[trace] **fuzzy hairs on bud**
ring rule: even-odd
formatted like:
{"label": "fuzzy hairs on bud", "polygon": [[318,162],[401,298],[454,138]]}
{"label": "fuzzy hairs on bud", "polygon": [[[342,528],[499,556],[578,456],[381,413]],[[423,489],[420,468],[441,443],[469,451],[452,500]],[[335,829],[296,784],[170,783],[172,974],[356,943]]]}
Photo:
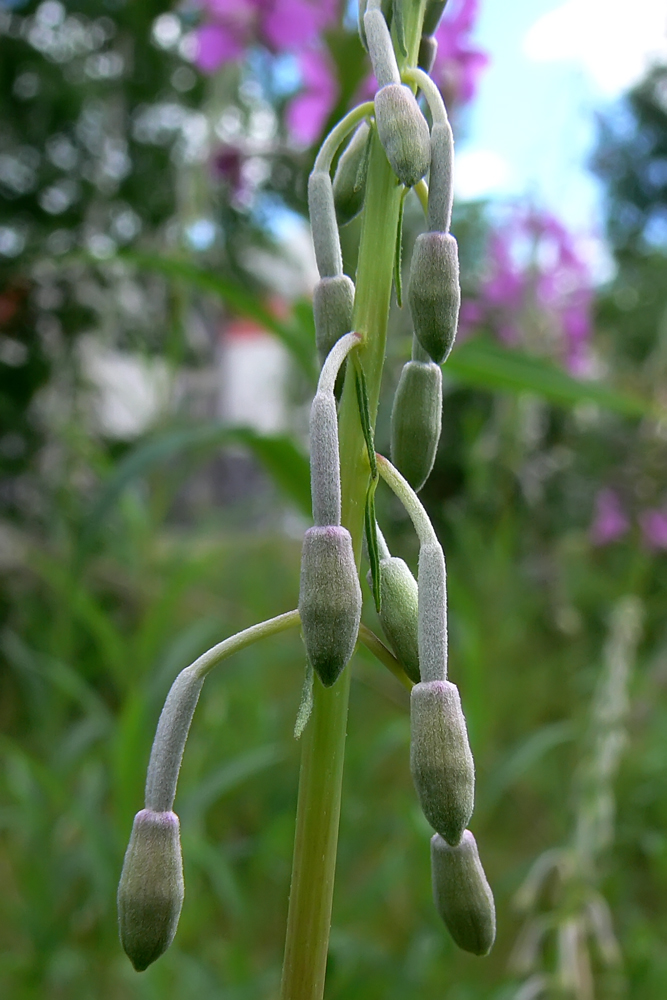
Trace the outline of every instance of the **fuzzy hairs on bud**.
{"label": "fuzzy hairs on bud", "polygon": [[494,898],[481,863],[475,838],[470,831],[466,829],[458,845],[452,847],[438,833],[431,839],[431,860],[433,893],[436,909],[457,945],[464,950],[479,956],[487,955],[493,946],[496,932],[496,919]]}
{"label": "fuzzy hairs on bud", "polygon": [[394,398],[391,417],[391,459],[393,463],[416,492],[422,488],[433,468],[441,431],[442,399],[442,375],[440,367],[434,363],[411,360],[404,365]]}
{"label": "fuzzy hairs on bud", "polygon": [[411,691],[411,727],[410,762],[412,777],[424,815],[433,828],[451,845],[458,844],[471,817],[474,804],[474,764],[469,744],[466,724],[457,687],[448,681],[432,681],[416,684]]}
{"label": "fuzzy hairs on bud", "polygon": [[332,348],[343,335],[352,330],[352,324],[355,290],[354,283],[346,274],[322,278],[316,285],[313,294],[313,307],[316,335],[316,343],[320,364],[323,364]]}
{"label": "fuzzy hairs on bud", "polygon": [[136,970],[143,971],[167,950],[175,935],[184,897],[184,889],[179,820],[175,813],[145,809],[136,814],[128,847],[125,856],[117,897],[121,943]]}
{"label": "fuzzy hairs on bud", "polygon": [[428,125],[410,88],[403,84],[391,83],[379,89],[375,97],[375,116],[379,137],[390,164],[399,181],[408,187],[413,187],[423,178],[429,168],[430,158],[430,137]]}
{"label": "fuzzy hairs on bud", "polygon": [[362,597],[350,533],[339,525],[310,527],[305,533],[302,552],[300,590],[298,607],[301,619],[303,636],[309,661],[325,687],[333,685],[354,652],[361,617]]}
{"label": "fuzzy hairs on bud", "polygon": [[450,352],[456,334],[461,297],[459,278],[458,247],[453,235],[440,232],[428,232],[420,235],[415,242],[411,262],[408,289],[408,298],[415,334],[422,347],[436,364],[441,364]]}

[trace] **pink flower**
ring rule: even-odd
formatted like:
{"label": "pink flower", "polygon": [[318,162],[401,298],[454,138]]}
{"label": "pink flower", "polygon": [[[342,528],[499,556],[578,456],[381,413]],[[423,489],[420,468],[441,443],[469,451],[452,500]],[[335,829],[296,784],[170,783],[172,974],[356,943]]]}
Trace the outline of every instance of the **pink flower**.
{"label": "pink flower", "polygon": [[610,488],[603,488],[596,494],[594,516],[589,533],[592,544],[599,546],[608,544],[623,536],[629,529],[630,523],[622,507],[618,494]]}
{"label": "pink flower", "polygon": [[574,238],[553,215],[519,207],[512,210],[507,220],[490,233],[487,245],[486,273],[480,287],[477,302],[481,314],[480,323],[488,325],[503,342],[535,348],[556,357],[572,374],[585,375],[590,367],[591,316],[593,293],[588,268],[578,252]]}
{"label": "pink flower", "polygon": [[466,104],[475,96],[480,75],[489,62],[489,56],[473,44],[471,39],[478,13],[478,0],[450,0],[435,35],[438,45],[436,60],[431,74],[442,90],[448,106]]}
{"label": "pink flower", "polygon": [[195,63],[202,72],[215,73],[223,64],[242,58],[247,48],[254,44],[261,44],[273,52],[289,51],[296,52],[317,42],[322,32],[337,20],[339,5],[338,0],[204,0],[202,7],[205,12],[205,21],[196,31],[197,45]]}
{"label": "pink flower", "polygon": [[328,54],[323,50],[306,49],[299,56],[303,90],[292,99],[286,108],[286,124],[291,135],[300,144],[306,146],[311,145],[320,135],[327,118],[337,99],[339,90],[337,80]]}
{"label": "pink flower", "polygon": [[639,514],[639,523],[644,543],[650,550],[662,550],[667,549],[667,510],[652,509],[648,509]]}

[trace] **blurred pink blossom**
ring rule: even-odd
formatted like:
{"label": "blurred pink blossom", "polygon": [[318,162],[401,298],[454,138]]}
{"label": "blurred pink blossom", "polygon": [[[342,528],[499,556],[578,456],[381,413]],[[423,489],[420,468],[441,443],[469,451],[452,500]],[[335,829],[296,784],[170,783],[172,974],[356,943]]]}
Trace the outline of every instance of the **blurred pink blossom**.
{"label": "blurred pink blossom", "polygon": [[313,143],[319,136],[326,120],[338,96],[339,88],[329,55],[324,51],[305,49],[299,56],[302,84],[303,89],[289,102],[286,111],[286,123],[290,134],[299,144],[307,146]]}
{"label": "blurred pink blossom", "polygon": [[592,544],[599,546],[608,544],[623,536],[629,530],[630,522],[623,509],[619,496],[613,489],[603,488],[596,494],[593,520],[590,529],[590,536]]}
{"label": "blurred pink blossom", "polygon": [[295,52],[318,42],[321,32],[337,20],[339,9],[339,0],[202,0],[201,6],[205,14],[203,22],[196,32],[197,48],[194,62],[204,73],[213,73],[226,63],[241,58],[247,48],[254,44],[261,44],[273,52]]}
{"label": "blurred pink blossom", "polygon": [[667,549],[667,510],[663,509],[647,509],[640,514],[638,518],[643,540],[646,546],[652,550],[658,550]]}
{"label": "blurred pink blossom", "polygon": [[591,315],[593,299],[592,280],[588,266],[577,249],[575,238],[554,215],[519,206],[511,211],[508,219],[493,230],[488,240],[486,266],[473,311],[468,305],[462,312],[462,326],[471,321],[476,325],[487,325],[504,343],[525,346],[555,357],[574,375],[586,375],[591,367],[590,342],[592,331]]}
{"label": "blurred pink blossom", "polygon": [[480,75],[488,64],[489,55],[473,44],[471,38],[477,18],[479,4],[478,0],[450,0],[435,35],[438,43],[438,49],[431,75],[438,84],[449,107],[468,103],[475,95]]}

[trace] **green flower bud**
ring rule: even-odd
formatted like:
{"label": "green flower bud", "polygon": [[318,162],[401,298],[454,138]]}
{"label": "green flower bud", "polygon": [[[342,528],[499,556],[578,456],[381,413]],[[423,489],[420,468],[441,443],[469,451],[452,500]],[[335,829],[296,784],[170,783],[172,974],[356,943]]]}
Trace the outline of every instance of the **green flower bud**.
{"label": "green flower bud", "polygon": [[447,0],[427,0],[422,27],[422,33],[425,35],[431,35],[435,34],[445,8]]}
{"label": "green flower bud", "polygon": [[431,35],[424,34],[421,38],[419,48],[417,65],[427,73],[430,73],[435,61],[437,55],[438,45],[437,39]]}
{"label": "green flower bud", "polygon": [[302,552],[300,589],[298,609],[300,614],[303,634],[309,660],[325,688],[333,684],[351,657],[357,640],[361,613],[362,598],[350,533],[338,524],[311,528],[305,533]]}
{"label": "green flower bud", "polygon": [[160,812],[144,809],[137,813],[125,857],[117,895],[121,943],[136,970],[143,971],[166,951],[175,936],[184,896],[184,887],[178,816],[172,812]]}
{"label": "green flower bud", "polygon": [[442,374],[439,365],[412,360],[404,365],[395,394],[391,417],[391,460],[415,491],[419,491],[427,480],[434,463],[441,430],[442,396]]}
{"label": "green flower bud", "polygon": [[366,179],[366,150],[370,135],[370,125],[364,120],[357,128],[338,161],[333,180],[333,192],[336,215],[340,227],[348,223],[362,210]]}
{"label": "green flower bud", "polygon": [[420,681],[418,645],[418,585],[408,566],[402,559],[395,557],[380,559],[380,587],[381,603],[379,615],[382,626],[394,652],[403,666],[408,677],[416,684]]}
{"label": "green flower bud", "polygon": [[433,828],[451,845],[458,844],[472,814],[474,802],[474,766],[458,690],[455,685],[447,681],[431,681],[416,684],[411,691],[411,740],[410,761],[412,777],[424,815]]}
{"label": "green flower bud", "polygon": [[435,906],[456,944],[464,950],[480,956],[488,954],[494,943],[496,931],[496,920],[494,899],[480,860],[475,839],[470,831],[466,829],[459,844],[451,847],[438,833],[431,839],[431,859],[433,891]]}
{"label": "green flower bud", "polygon": [[437,364],[442,363],[451,349],[456,333],[460,303],[458,252],[456,240],[449,234],[438,232],[428,232],[420,235],[416,240],[412,256],[408,289],[408,297],[415,333],[422,347]]}
{"label": "green flower bud", "polygon": [[422,179],[428,170],[430,159],[430,137],[427,123],[410,88],[401,84],[392,83],[380,88],[375,97],[375,114],[378,134],[390,164],[399,181],[408,187],[412,187]]}
{"label": "green flower bud", "polygon": [[352,321],[355,287],[351,279],[347,275],[342,274],[323,278],[315,286],[313,298],[313,306],[316,334],[316,342],[320,363],[323,364],[334,344],[346,333],[352,330]]}

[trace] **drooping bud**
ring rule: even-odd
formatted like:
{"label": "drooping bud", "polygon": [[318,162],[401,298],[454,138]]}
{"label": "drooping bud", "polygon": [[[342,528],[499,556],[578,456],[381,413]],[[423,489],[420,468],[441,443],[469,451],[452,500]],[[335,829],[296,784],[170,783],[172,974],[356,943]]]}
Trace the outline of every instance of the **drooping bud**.
{"label": "drooping bud", "polygon": [[474,764],[468,740],[466,724],[457,687],[448,681],[432,681],[416,684],[411,691],[411,730],[410,761],[412,777],[424,815],[433,828],[451,845],[458,844],[471,817],[474,803]]}
{"label": "drooping bud", "polygon": [[420,681],[418,642],[418,585],[407,564],[397,556],[380,559],[380,587],[381,603],[379,615],[382,627],[391,646],[409,678],[416,684]]}
{"label": "drooping bud", "polygon": [[400,74],[393,46],[391,34],[379,0],[367,4],[367,9],[363,19],[366,43],[375,77],[380,88],[390,84],[400,83]]}
{"label": "drooping bud", "polygon": [[428,170],[430,159],[430,139],[428,125],[410,88],[402,84],[392,83],[381,88],[375,96],[375,116],[379,137],[393,171],[401,182],[408,187],[412,187],[422,179]]}
{"label": "drooping bud", "polygon": [[335,276],[322,278],[315,286],[313,297],[313,306],[316,334],[316,344],[321,365],[323,364],[332,347],[344,334],[352,330],[352,323],[355,289],[353,282],[346,274],[340,274]]}
{"label": "drooping bud", "polygon": [[337,219],[340,226],[347,224],[361,211],[364,197],[366,178],[367,150],[370,134],[370,125],[364,120],[355,131],[350,141],[338,160],[333,180],[333,194]]}
{"label": "drooping bud", "polygon": [[464,950],[480,956],[488,954],[494,943],[496,931],[496,920],[494,898],[482,866],[473,834],[466,829],[459,844],[451,847],[438,833],[431,839],[431,859],[433,894],[436,908],[457,945]]}
{"label": "drooping bud", "polygon": [[404,365],[395,394],[391,417],[391,460],[415,491],[419,491],[426,481],[433,467],[441,430],[442,398],[442,374],[439,365],[412,360]]}
{"label": "drooping bud", "polygon": [[166,951],[174,938],[184,897],[183,871],[178,818],[174,812],[161,812],[145,809],[137,813],[125,857],[117,897],[121,943],[136,970],[143,971]]}
{"label": "drooping bud", "polygon": [[437,55],[438,47],[437,39],[431,35],[422,35],[419,47],[417,64],[419,68],[424,70],[424,72],[429,73],[433,67]]}
{"label": "drooping bud", "polygon": [[362,599],[350,533],[339,525],[312,527],[305,533],[302,552],[299,609],[304,639],[309,660],[324,686],[329,687],[334,683],[352,655],[357,639],[361,613]]}
{"label": "drooping bud", "polygon": [[428,232],[420,235],[416,240],[412,255],[408,291],[408,297],[415,334],[423,348],[437,365],[442,363],[451,349],[456,334],[461,297],[459,279],[458,248],[453,235],[440,232]]}

